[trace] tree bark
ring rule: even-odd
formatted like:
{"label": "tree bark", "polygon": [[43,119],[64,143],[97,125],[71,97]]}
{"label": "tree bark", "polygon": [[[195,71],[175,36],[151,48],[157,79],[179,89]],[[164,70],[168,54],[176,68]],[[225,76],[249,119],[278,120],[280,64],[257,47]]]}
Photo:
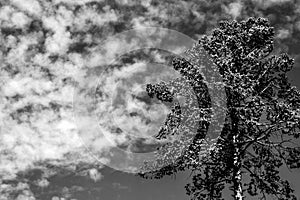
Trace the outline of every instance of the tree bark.
{"label": "tree bark", "polygon": [[241,164],[241,154],[240,149],[238,145],[239,142],[237,134],[233,136],[234,150],[234,159],[233,180],[234,200],[242,200],[244,199],[242,185],[242,181]]}

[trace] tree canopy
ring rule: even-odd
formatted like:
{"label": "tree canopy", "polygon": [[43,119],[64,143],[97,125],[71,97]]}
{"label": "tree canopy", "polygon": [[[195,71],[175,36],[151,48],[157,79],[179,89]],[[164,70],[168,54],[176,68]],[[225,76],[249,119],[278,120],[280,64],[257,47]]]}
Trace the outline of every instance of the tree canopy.
{"label": "tree canopy", "polygon": [[[266,199],[270,196],[281,200],[296,199],[289,182],[280,175],[280,170],[285,167],[291,169],[300,167],[300,148],[298,139],[300,135],[299,129],[300,125],[300,92],[290,84],[286,73],[293,68],[294,60],[285,53],[278,55],[272,55],[274,36],[274,29],[270,25],[267,19],[261,18],[250,18],[245,21],[221,21],[219,27],[213,30],[212,35],[202,37],[192,49],[188,50],[187,54],[197,56],[197,49],[204,48],[217,68],[222,77],[226,94],[226,119],[219,136],[211,144],[205,139],[210,122],[208,115],[212,104],[207,86],[200,68],[191,60],[184,58],[175,58],[172,63],[175,70],[179,72],[185,80],[180,82],[190,85],[197,96],[199,115],[200,115],[197,130],[192,140],[184,141],[184,129],[182,121],[195,120],[195,116],[184,120],[181,114],[181,103],[174,103],[172,112],[168,116],[156,137],[161,139],[178,135],[183,135],[179,140],[167,144],[158,149],[156,162],[145,162],[145,167],[149,169],[154,166],[152,171],[140,174],[144,178],[161,178],[166,175],[170,175],[179,171],[190,170],[192,174],[192,182],[186,185],[187,194],[193,199],[224,199],[222,193],[228,188],[233,191],[233,197],[240,200],[248,197],[262,199]],[[168,83],[147,84],[147,91],[150,97],[155,97],[163,101],[172,101],[175,93],[168,87]],[[173,161],[165,165],[161,165],[173,156]],[[182,89],[181,93],[190,96],[187,91]],[[174,156],[174,151],[181,156]],[[162,168],[157,168],[160,164]]]}

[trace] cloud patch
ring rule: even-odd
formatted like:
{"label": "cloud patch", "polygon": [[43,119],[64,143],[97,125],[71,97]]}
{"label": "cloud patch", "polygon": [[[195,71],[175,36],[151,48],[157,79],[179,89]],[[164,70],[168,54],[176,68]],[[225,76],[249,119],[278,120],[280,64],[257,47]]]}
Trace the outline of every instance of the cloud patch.
{"label": "cloud patch", "polygon": [[243,6],[241,2],[239,1],[235,2],[233,2],[229,4],[230,5],[224,7],[225,11],[232,16],[233,19],[235,19],[240,16]]}
{"label": "cloud patch", "polygon": [[20,9],[24,11],[29,13],[30,14],[38,16],[42,13],[42,8],[38,1],[34,0],[11,0],[11,3],[16,6]]}

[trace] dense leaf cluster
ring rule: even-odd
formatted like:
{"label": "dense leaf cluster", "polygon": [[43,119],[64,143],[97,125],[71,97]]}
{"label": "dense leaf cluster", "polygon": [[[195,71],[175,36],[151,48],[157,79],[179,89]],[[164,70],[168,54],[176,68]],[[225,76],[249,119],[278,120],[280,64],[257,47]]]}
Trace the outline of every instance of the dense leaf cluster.
{"label": "dense leaf cluster", "polygon": [[[287,72],[291,70],[294,63],[293,59],[284,53],[280,55],[271,55],[273,49],[274,31],[265,18],[250,18],[246,21],[221,22],[219,28],[215,29],[211,36],[204,36],[197,45],[203,47],[212,59],[223,79],[227,98],[226,117],[225,124],[217,141],[212,145],[204,142],[205,131],[209,125],[209,120],[203,120],[199,123],[207,127],[196,133],[191,146],[182,150],[182,155],[175,160],[172,164],[142,176],[158,178],[187,169],[191,170],[193,175],[192,182],[186,186],[187,194],[191,195],[192,199],[222,199],[222,193],[227,186],[233,191],[235,199],[243,199],[249,196],[265,199],[270,196],[280,199],[296,199],[292,189],[287,181],[282,178],[279,173],[282,167],[295,168],[300,168],[300,148],[298,144],[300,121],[300,94],[288,81]],[[193,87],[202,108],[209,108],[210,104],[208,91],[197,65],[182,58],[174,59],[173,67],[183,75]],[[159,162],[167,158],[175,148],[171,144],[158,157]],[[164,87],[165,92],[169,89]]]}

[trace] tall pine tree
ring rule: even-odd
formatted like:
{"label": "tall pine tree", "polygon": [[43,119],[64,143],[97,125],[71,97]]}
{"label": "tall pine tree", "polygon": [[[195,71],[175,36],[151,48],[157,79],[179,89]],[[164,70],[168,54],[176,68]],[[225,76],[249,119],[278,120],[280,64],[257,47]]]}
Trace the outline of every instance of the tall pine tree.
{"label": "tall pine tree", "polygon": [[[268,196],[281,200],[296,199],[290,184],[280,176],[280,170],[285,167],[291,169],[300,167],[300,149],[298,140],[300,133],[300,93],[288,81],[287,72],[291,70],[295,61],[286,54],[272,55],[274,35],[274,31],[267,20],[262,18],[250,18],[246,21],[222,21],[218,28],[214,30],[211,36],[205,36],[191,49],[186,53],[191,57],[197,57],[199,48],[204,48],[213,61],[222,77],[226,94],[226,119],[220,135],[211,145],[205,139],[210,122],[209,118],[204,117],[208,115],[211,104],[209,92],[198,65],[191,60],[183,58],[174,58],[173,63],[174,69],[180,72],[186,81],[179,80],[179,84],[185,83],[192,87],[197,97],[199,108],[198,112],[201,116],[195,136],[192,141],[185,141],[183,136],[180,141],[171,142],[158,149],[156,162],[145,162],[145,168],[154,170],[139,174],[146,178],[160,178],[166,175],[174,174],[179,171],[190,170],[192,175],[192,182],[186,186],[187,193],[193,199],[209,200],[216,199],[224,199],[222,193],[228,186],[233,192],[234,199],[241,200],[251,196],[249,199],[268,199]],[[185,122],[192,119],[182,119],[180,103],[175,103],[171,112],[155,138],[162,139],[178,134],[185,135],[181,124],[189,124]],[[174,90],[171,90],[166,82],[154,84],[147,84],[147,91],[150,97],[157,98],[163,101],[172,101],[174,97]],[[188,98],[190,94],[183,89],[182,94]],[[169,164],[164,165],[167,159]]]}

